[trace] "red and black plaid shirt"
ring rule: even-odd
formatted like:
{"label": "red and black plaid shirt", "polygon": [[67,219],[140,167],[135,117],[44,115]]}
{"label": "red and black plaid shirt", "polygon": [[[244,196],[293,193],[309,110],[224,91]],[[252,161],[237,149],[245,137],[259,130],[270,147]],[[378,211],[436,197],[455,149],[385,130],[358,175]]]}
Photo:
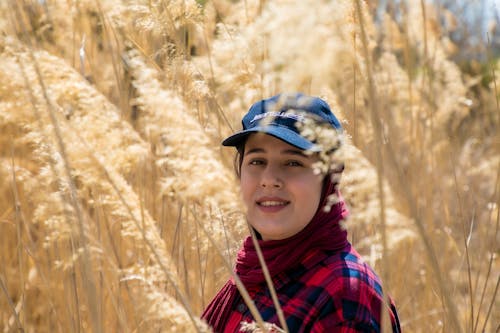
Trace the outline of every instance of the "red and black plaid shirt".
{"label": "red and black plaid shirt", "polygon": [[[273,281],[290,332],[337,332],[341,333],[358,332],[380,332],[381,305],[384,305],[380,280],[371,267],[363,262],[359,254],[348,244],[341,252],[330,252],[313,250],[291,271],[281,273],[274,277]],[[264,321],[280,326],[274,305],[268,288],[264,284],[260,290],[248,290]],[[251,323],[254,319],[239,294],[233,302],[231,313],[224,332],[240,332],[240,324],[243,320]],[[401,332],[399,321],[395,307],[392,301],[387,305],[391,321],[393,332]]]}

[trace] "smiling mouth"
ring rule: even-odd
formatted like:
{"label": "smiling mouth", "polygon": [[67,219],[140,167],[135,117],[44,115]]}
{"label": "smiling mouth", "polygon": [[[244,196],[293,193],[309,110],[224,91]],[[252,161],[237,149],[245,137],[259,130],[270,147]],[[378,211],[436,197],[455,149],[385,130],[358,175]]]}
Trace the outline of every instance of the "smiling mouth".
{"label": "smiling mouth", "polygon": [[274,207],[285,206],[289,204],[289,201],[259,201],[261,202],[257,202],[257,205],[264,207]]}

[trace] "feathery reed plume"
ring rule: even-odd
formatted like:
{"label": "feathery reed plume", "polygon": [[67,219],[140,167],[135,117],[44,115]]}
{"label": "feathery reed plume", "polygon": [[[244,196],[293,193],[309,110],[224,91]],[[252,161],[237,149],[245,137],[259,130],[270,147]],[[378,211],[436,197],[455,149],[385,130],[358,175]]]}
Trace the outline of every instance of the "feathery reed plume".
{"label": "feathery reed plume", "polygon": [[[0,216],[0,234],[3,235],[4,239],[0,248],[0,261],[2,265],[0,272],[0,281],[3,295],[0,299],[0,309],[6,309],[10,308],[11,311],[5,311],[0,317],[0,322],[5,323],[6,329],[17,327],[19,330],[26,326],[26,318],[24,315],[27,305],[25,296],[27,291],[25,280],[26,276],[25,271],[29,267],[24,259],[25,256],[22,245],[31,236],[26,231],[26,222],[20,212],[20,203],[23,198],[17,183],[22,183],[28,180],[31,175],[29,171],[23,167],[17,166],[11,156],[10,160],[6,158],[0,158],[0,176],[2,180],[0,183],[0,201],[4,206],[12,208],[4,211]],[[22,297],[15,297],[20,294]]]}
{"label": "feathery reed plume", "polygon": [[[375,251],[372,258],[380,258],[381,252],[378,228],[379,213],[380,209],[376,191],[377,184],[376,171],[372,164],[366,159],[360,150],[351,144],[349,140],[346,140],[342,154],[346,167],[341,183],[342,192],[346,199],[352,212],[347,226],[355,243],[357,249],[364,253],[371,253],[371,251]],[[388,240],[388,248],[392,249],[398,245],[398,243],[405,244],[411,243],[411,239],[415,236],[415,232],[412,227],[411,219],[400,213],[397,209],[393,193],[386,182],[384,185],[384,191],[387,219],[387,226],[389,235]]]}
{"label": "feathery reed plume", "polygon": [[[233,255],[245,227],[244,221],[234,214],[239,212],[239,196],[234,190],[234,178],[220,161],[219,152],[213,149],[211,141],[192,113],[187,110],[187,106],[175,92],[164,89],[157,77],[159,73],[146,65],[136,51],[130,50],[126,59],[127,65],[132,75],[132,83],[137,93],[135,102],[137,109],[136,127],[141,134],[150,141],[157,157],[156,162],[161,170],[161,189],[159,193],[160,198],[171,200],[186,206],[197,205],[197,215],[192,218],[202,220],[217,241],[226,244],[226,250]],[[208,243],[205,238],[194,238],[195,228],[189,228],[185,233],[188,238],[198,240],[191,246],[198,251],[208,252]],[[165,226],[171,230],[174,226]],[[200,266],[207,266],[202,261]],[[183,242],[189,243],[186,238]]]}
{"label": "feathery reed plume", "polygon": [[[250,322],[242,322],[241,326],[241,330],[242,332],[255,333],[263,333],[263,330],[254,322],[248,323]],[[274,324],[265,323],[265,332],[272,333],[277,333],[284,332],[283,330]]]}
{"label": "feathery reed plume", "polygon": [[[203,324],[194,318],[180,289],[166,249],[155,222],[145,210],[136,194],[124,178],[149,154],[145,144],[128,125],[120,120],[115,109],[72,70],[68,68],[58,59],[43,52],[29,51],[11,40],[2,42],[2,81],[9,77],[9,85],[5,90],[16,91],[23,103],[4,102],[7,123],[2,126],[18,126],[24,129],[23,139],[27,146],[35,147],[31,153],[39,168],[33,188],[25,188],[33,205],[32,218],[40,233],[32,253],[44,275],[51,276],[43,294],[55,303],[56,313],[45,313],[47,322],[69,322],[62,326],[77,330],[86,322],[96,327],[111,325],[121,311],[136,319],[136,324],[121,321],[122,329],[127,330],[137,325],[143,330],[151,330],[167,324],[182,331],[188,329],[205,330]],[[80,235],[76,229],[72,207],[60,199],[68,190],[67,180],[62,179],[62,160],[54,142],[52,131],[38,78],[43,80],[51,98],[50,102],[57,112],[56,116],[71,164],[71,175],[78,192],[78,198],[84,208],[84,234]],[[99,288],[99,296],[87,295],[81,284],[90,276],[80,276],[81,260],[90,260],[93,278],[105,283],[107,288]],[[91,318],[83,305],[90,301],[96,302],[98,307],[113,309],[110,292],[114,293],[123,290],[127,293],[117,299],[118,305],[112,312],[117,315],[104,318]],[[73,240],[86,236],[89,242],[90,258],[81,259],[82,251]],[[28,53],[31,52],[39,67],[41,78],[36,73]],[[124,289],[120,284],[135,279],[148,283],[128,283]],[[65,319],[55,319],[58,313],[68,312]],[[175,287],[173,295],[164,291],[167,286]],[[133,304],[124,304],[124,298],[132,298]],[[34,96],[32,100],[26,96],[28,88]],[[108,230],[107,239],[102,237],[101,230]],[[32,111],[35,106],[38,110],[36,119]],[[113,146],[113,153],[109,155],[108,146]],[[50,171],[49,164],[55,168],[56,174]],[[138,313],[148,315],[138,320]],[[177,296],[183,303],[181,307],[176,300]],[[67,296],[74,299],[66,304]],[[74,297],[67,293],[73,289]],[[87,297],[100,297],[92,301]],[[106,253],[115,255],[106,258]]]}
{"label": "feathery reed plume", "polygon": [[[321,88],[344,78],[345,71],[351,67],[354,48],[352,36],[357,30],[354,21],[354,8],[351,1],[338,1],[334,3],[326,3],[321,6],[311,6],[305,2],[295,1],[279,1],[267,3],[261,15],[246,26],[219,27],[220,35],[219,39],[214,41],[213,52],[216,74],[221,89],[234,96],[244,96],[241,98],[254,98],[253,94],[268,95],[278,91],[292,91],[319,92]],[[240,85],[236,87],[229,82],[236,82]],[[278,38],[287,35],[295,38]]]}
{"label": "feathery reed plume", "polygon": [[[134,101],[139,110],[137,115],[136,126],[142,136],[149,139],[153,145],[155,154],[159,157],[156,162],[163,167],[166,173],[170,175],[165,182],[164,194],[171,192],[178,194],[181,200],[208,204],[215,203],[223,209],[234,209],[237,203],[233,200],[227,201],[227,199],[235,195],[231,185],[234,179],[229,172],[217,159],[218,151],[211,149],[212,144],[197,120],[192,115],[182,100],[174,92],[163,89],[161,84],[157,77],[159,73],[145,65],[137,53],[131,49],[128,53],[127,65],[131,71],[133,79],[132,83],[137,92],[137,96]],[[171,177],[176,173],[191,176],[189,182],[183,181],[182,177]],[[168,179],[174,182],[170,184]]]}

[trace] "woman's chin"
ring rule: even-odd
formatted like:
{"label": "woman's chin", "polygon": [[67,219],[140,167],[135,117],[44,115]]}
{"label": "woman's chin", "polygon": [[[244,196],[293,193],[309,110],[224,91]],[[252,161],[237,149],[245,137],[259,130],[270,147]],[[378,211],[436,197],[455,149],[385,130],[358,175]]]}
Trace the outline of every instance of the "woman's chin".
{"label": "woman's chin", "polygon": [[258,228],[254,227],[259,233],[264,241],[273,240],[280,240],[285,239],[291,236],[282,230],[277,229],[265,228]]}

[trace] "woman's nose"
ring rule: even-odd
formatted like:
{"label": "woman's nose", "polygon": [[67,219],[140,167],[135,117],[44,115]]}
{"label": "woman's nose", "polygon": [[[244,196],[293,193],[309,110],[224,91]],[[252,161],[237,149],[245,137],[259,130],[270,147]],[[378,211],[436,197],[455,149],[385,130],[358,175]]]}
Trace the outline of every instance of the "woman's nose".
{"label": "woman's nose", "polygon": [[275,167],[268,165],[265,169],[262,175],[261,182],[261,186],[267,188],[265,187],[274,188],[280,188],[283,186],[283,182],[280,176],[279,170]]}

